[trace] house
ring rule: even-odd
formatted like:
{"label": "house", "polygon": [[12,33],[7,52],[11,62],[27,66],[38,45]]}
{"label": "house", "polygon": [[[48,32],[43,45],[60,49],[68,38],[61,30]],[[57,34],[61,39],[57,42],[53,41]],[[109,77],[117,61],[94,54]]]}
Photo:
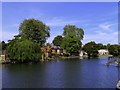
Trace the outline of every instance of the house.
{"label": "house", "polygon": [[82,57],[84,52],[82,49],[79,53],[79,56]]}
{"label": "house", "polygon": [[5,55],[0,55],[0,62],[5,61]]}
{"label": "house", "polygon": [[86,58],[87,54],[85,51],[81,50],[79,52],[79,56],[81,57],[85,56]]}
{"label": "house", "polygon": [[7,51],[5,50],[1,51],[0,52],[0,63],[9,63],[10,62]]}
{"label": "house", "polygon": [[63,49],[61,47],[57,46],[53,46],[51,49],[52,52],[50,53],[55,54],[61,55],[63,53]]}
{"label": "house", "polygon": [[42,60],[47,60],[49,56],[50,58],[51,56],[56,54],[61,55],[63,53],[63,49],[57,46],[52,46],[48,45],[50,46],[43,46],[41,49],[42,53],[43,52],[42,56]]}
{"label": "house", "polygon": [[5,61],[6,59],[6,52],[7,51],[3,50],[0,52],[0,60],[4,61],[3,60]]}
{"label": "house", "polygon": [[99,55],[108,55],[109,53],[110,52],[106,49],[101,49],[99,50],[98,51]]}

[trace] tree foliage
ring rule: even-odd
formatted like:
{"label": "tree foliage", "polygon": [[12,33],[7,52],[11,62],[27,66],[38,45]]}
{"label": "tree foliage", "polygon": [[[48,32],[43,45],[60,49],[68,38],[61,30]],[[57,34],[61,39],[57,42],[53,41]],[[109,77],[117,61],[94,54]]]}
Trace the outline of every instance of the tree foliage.
{"label": "tree foliage", "polygon": [[110,54],[114,56],[120,56],[120,45],[114,44],[115,45],[110,45],[108,49]]}
{"label": "tree foliage", "polygon": [[2,51],[2,43],[0,41],[0,51]]}
{"label": "tree foliage", "polygon": [[35,61],[39,61],[41,58],[41,52],[39,47],[38,44],[36,44],[30,41],[31,40],[24,39],[20,39],[16,38],[10,41],[9,42],[8,47],[7,45],[7,50],[10,60],[15,60],[17,62],[24,62]]}
{"label": "tree foliage", "polygon": [[19,30],[19,34],[13,37],[15,37],[15,38],[11,40],[9,40],[9,42],[7,46],[7,49],[8,55],[10,59],[11,60],[15,60],[16,62],[20,62],[39,61],[41,58],[41,46],[45,43],[47,38],[50,36],[49,31],[50,30],[49,27],[42,22],[38,20],[32,19],[25,19],[20,25]]}
{"label": "tree foliage", "polygon": [[63,36],[64,35],[65,36],[71,33],[73,33],[77,36],[78,36],[80,40],[82,40],[84,35],[84,32],[82,28],[78,28],[74,25],[66,25],[64,28]]}
{"label": "tree foliage", "polygon": [[97,45],[96,43],[96,47],[98,50],[103,49],[103,44],[102,43],[98,43]]}
{"label": "tree foliage", "polygon": [[77,37],[75,33],[70,33],[68,34],[63,38],[62,43],[62,48],[66,50],[66,52],[71,54],[78,53],[80,49],[82,44],[78,36]]}
{"label": "tree foliage", "polygon": [[97,44],[94,42],[93,41],[86,43],[83,47],[83,49],[86,53],[87,51],[88,57],[97,57],[98,55],[98,51]]}
{"label": "tree foliage", "polygon": [[1,42],[2,48],[2,50],[5,50],[6,49],[6,45],[8,45],[3,41]]}
{"label": "tree foliage", "polygon": [[61,35],[59,35],[55,37],[52,43],[56,46],[61,46],[61,45],[63,38]]}
{"label": "tree foliage", "polygon": [[109,43],[106,45],[107,49],[109,49],[111,45]]}
{"label": "tree foliage", "polygon": [[20,33],[19,35],[22,37],[32,41],[32,42],[39,43],[41,45],[43,45],[46,41],[47,38],[50,37],[50,33],[49,32],[50,28],[42,22],[38,20],[34,19],[25,19],[20,25],[19,29]]}

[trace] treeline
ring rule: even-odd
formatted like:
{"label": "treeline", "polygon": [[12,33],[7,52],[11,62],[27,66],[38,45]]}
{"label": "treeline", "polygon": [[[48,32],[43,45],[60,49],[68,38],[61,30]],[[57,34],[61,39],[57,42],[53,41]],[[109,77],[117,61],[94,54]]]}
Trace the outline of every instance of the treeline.
{"label": "treeline", "polygon": [[[47,39],[48,38],[50,37],[50,28],[46,24],[41,21],[34,19],[26,19],[20,24],[19,29],[19,34],[15,36],[14,37],[12,40],[8,40],[8,41],[7,45],[3,40],[0,44],[2,45],[2,51],[6,51],[7,55],[11,61],[22,62],[36,62],[41,60],[41,57],[44,52],[41,51],[41,47],[44,46]],[[60,40],[58,44],[61,43],[63,44],[62,45],[61,47],[66,50],[67,53],[70,53],[71,56],[74,53],[78,52],[81,47],[82,44],[81,41],[83,38],[84,33],[82,29],[80,28],[78,28],[74,25],[66,25],[64,28],[63,36],[61,40]],[[61,41],[62,39],[62,42]]]}
{"label": "treeline", "polygon": [[[75,48],[74,46],[77,46],[78,43],[73,42],[78,40],[74,38],[73,41],[69,39],[69,37],[66,38],[69,40],[64,40],[62,36],[60,35],[59,35],[55,37],[52,43],[57,46],[60,46],[70,53],[74,54],[74,52],[80,53],[78,52],[81,50],[85,51],[88,55],[88,57],[98,57],[99,55],[98,50],[103,49],[104,49],[108,50],[110,55],[116,56],[120,56],[120,45],[116,44],[110,44],[104,45],[101,43],[96,43],[93,41],[91,41],[87,43],[81,47],[82,42],[80,45],[79,43],[80,47],[78,48],[79,47]],[[74,51],[73,53],[71,49],[74,49]]]}
{"label": "treeline", "polygon": [[84,45],[82,49],[88,53],[88,57],[98,57],[98,50],[103,49],[104,49],[108,50],[110,55],[116,56],[120,56],[120,45],[116,44],[110,45],[111,44],[104,45],[101,43],[96,44],[94,41],[90,41],[92,42],[89,42]]}
{"label": "treeline", "polygon": [[[41,51],[41,47],[44,46],[47,39],[48,38],[50,37],[50,28],[46,24],[41,21],[34,19],[26,19],[20,24],[19,29],[19,34],[13,37],[15,38],[11,40],[8,40],[8,43],[5,43],[3,40],[0,44],[2,46],[1,50],[6,51],[8,56],[11,61],[24,62],[37,62],[41,60],[41,56],[43,52]],[[110,54],[116,56],[120,55],[120,46],[118,45],[112,45],[108,44],[106,45],[100,44],[102,43],[97,44],[94,42],[89,42],[82,47],[82,41],[84,37],[84,30],[81,28],[79,28],[74,25],[67,25],[62,29],[64,29],[63,33],[64,34],[56,36],[52,42],[55,46],[59,46],[66,51],[67,54],[72,55],[79,54],[80,50],[85,50],[83,51],[87,52],[89,57],[97,57],[98,55],[98,50],[101,49],[108,49]]]}

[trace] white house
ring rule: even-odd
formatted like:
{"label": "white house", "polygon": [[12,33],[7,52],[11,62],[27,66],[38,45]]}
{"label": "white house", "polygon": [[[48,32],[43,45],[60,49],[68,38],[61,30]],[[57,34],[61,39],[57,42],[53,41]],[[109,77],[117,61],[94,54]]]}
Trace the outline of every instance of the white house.
{"label": "white house", "polygon": [[101,49],[99,50],[98,51],[99,55],[108,55],[109,53],[110,52],[106,49]]}
{"label": "white house", "polygon": [[81,50],[79,52],[79,56],[82,57],[87,55],[87,53],[85,51]]}

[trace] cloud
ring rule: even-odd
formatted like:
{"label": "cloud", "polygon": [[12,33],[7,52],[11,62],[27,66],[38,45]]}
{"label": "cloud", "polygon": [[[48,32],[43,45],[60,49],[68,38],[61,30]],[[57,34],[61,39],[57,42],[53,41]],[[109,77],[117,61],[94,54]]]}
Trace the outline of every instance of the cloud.
{"label": "cloud", "polygon": [[0,39],[1,41],[5,40],[3,41],[8,42],[8,40],[14,38],[14,36],[18,34],[18,32],[14,32],[4,31],[0,31],[0,35],[1,35]]}
{"label": "cloud", "polygon": [[97,43],[109,44],[107,43],[115,44],[116,43],[117,45],[118,41],[118,32],[116,31],[111,33],[106,33],[100,32],[96,34],[85,34],[83,41],[84,44],[90,41],[95,41]]}
{"label": "cloud", "polygon": [[71,20],[73,19],[68,20],[64,17],[60,18],[62,17],[53,17],[45,21],[46,25],[53,27],[57,27],[64,26],[68,24],[72,24],[73,25],[78,24],[85,23],[85,26],[87,23],[85,22],[89,22],[91,20],[86,19],[88,20],[84,19],[80,19],[76,20],[75,19]]}
{"label": "cloud", "polygon": [[3,41],[8,42],[8,40],[12,40],[10,39],[14,38],[14,36],[18,34],[19,30],[18,32],[19,24],[17,23],[13,24],[11,24],[2,26],[2,30],[0,32],[0,41]]}
{"label": "cloud", "polygon": [[102,30],[111,31],[111,27],[115,24],[103,23],[99,25],[98,28],[100,28]]}
{"label": "cloud", "polygon": [[51,18],[51,20],[47,20],[46,23],[46,25],[51,26],[65,26],[67,24],[75,24],[81,21],[75,20],[66,20],[59,18],[54,17],[56,18]]}
{"label": "cloud", "polygon": [[97,43],[101,43],[106,44],[111,43],[112,44],[116,43],[117,45],[118,41],[118,36],[117,23],[103,22],[101,23],[99,23],[99,24],[95,26],[95,29],[94,27],[90,28],[86,28],[89,30],[89,29],[93,31],[93,33],[85,34],[83,42],[84,44],[90,41],[95,41]]}
{"label": "cloud", "polygon": [[97,34],[101,35],[105,35],[107,33],[100,31],[96,31]]}

